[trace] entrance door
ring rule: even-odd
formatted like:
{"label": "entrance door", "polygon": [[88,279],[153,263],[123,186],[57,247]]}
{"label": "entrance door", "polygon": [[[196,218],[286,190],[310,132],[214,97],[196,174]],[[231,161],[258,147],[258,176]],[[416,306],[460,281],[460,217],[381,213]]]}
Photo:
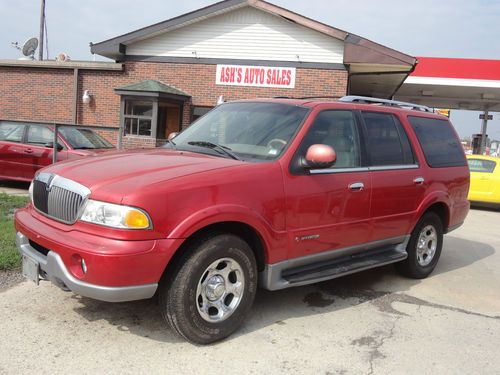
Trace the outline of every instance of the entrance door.
{"label": "entrance door", "polygon": [[158,118],[157,139],[166,139],[170,133],[179,132],[181,128],[181,106],[177,104],[165,102],[159,102],[158,107]]}

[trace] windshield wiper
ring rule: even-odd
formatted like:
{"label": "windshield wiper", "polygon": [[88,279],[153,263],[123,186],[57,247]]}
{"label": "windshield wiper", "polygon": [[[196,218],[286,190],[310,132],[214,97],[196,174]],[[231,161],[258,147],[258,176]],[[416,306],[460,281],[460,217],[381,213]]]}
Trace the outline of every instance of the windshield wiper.
{"label": "windshield wiper", "polygon": [[167,142],[170,146],[171,144],[171,146],[173,150],[177,150],[176,145],[172,140],[167,139]]}
{"label": "windshield wiper", "polygon": [[191,142],[186,142],[190,145],[198,146],[212,149],[221,154],[224,154],[236,160],[240,160],[239,157],[234,154],[229,147],[217,144],[207,141],[189,141]]}

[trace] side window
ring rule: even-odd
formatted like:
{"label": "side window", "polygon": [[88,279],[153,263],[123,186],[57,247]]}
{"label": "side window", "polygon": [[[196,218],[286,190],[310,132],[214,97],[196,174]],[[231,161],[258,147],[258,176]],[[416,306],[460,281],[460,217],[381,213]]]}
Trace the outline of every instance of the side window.
{"label": "side window", "polygon": [[337,158],[333,168],[341,168],[356,167],[360,166],[360,155],[358,137],[353,113],[351,111],[331,110],[327,110],[318,114],[308,133],[305,137],[302,144],[301,151],[305,154],[308,147],[314,144],[325,144],[333,147],[336,152]]}
{"label": "side window", "polygon": [[10,123],[0,123],[0,141],[18,142],[22,142],[25,126],[20,124]]}
{"label": "side window", "polygon": [[48,143],[53,142],[53,132],[48,127],[37,125],[30,125],[27,135],[27,143],[35,145],[43,146]]}
{"label": "side window", "polygon": [[467,165],[465,155],[461,144],[451,124],[448,120],[413,116],[409,116],[408,119],[416,135],[424,153],[428,166],[435,167],[463,166]]}
{"label": "side window", "polygon": [[372,112],[362,112],[362,116],[364,120],[366,129],[367,149],[371,166],[378,166],[401,165],[412,164],[415,162],[410,144],[404,128],[397,118],[395,118],[392,114]]}
{"label": "side window", "polygon": [[471,172],[492,173],[495,169],[496,165],[495,161],[479,159],[469,159],[467,160],[468,162],[469,168]]}

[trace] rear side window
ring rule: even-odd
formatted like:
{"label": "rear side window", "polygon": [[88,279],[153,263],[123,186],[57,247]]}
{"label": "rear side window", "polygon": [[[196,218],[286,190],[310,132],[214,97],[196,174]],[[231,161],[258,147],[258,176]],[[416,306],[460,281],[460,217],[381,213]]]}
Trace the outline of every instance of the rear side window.
{"label": "rear side window", "polygon": [[407,135],[401,123],[392,114],[372,112],[361,112],[365,123],[367,143],[367,149],[371,166],[378,166],[399,165],[414,164],[415,161]]}
{"label": "rear side window", "polygon": [[495,170],[496,164],[495,162],[490,160],[474,159],[467,159],[470,171],[473,172],[491,173]]}
{"label": "rear side window", "polygon": [[18,142],[22,142],[25,126],[20,124],[10,123],[0,123],[0,141]]}
{"label": "rear side window", "polygon": [[409,116],[408,119],[416,135],[423,150],[426,159],[429,166],[434,167],[442,167],[463,166],[467,165],[466,158],[462,147],[452,127],[451,123],[447,120]]}

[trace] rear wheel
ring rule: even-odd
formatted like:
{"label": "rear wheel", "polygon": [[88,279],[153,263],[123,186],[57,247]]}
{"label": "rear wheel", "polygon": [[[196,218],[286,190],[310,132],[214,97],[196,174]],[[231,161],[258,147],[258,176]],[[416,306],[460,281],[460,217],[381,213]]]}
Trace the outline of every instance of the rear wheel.
{"label": "rear wheel", "polygon": [[420,279],[427,277],[434,269],[439,259],[441,253],[443,241],[443,225],[440,217],[433,212],[428,212],[422,216],[411,235],[410,240],[407,246],[407,251],[408,255],[407,259],[396,264],[397,270],[405,276],[413,278]]}
{"label": "rear wheel", "polygon": [[246,242],[236,236],[228,234],[220,234],[205,238],[192,245],[190,249],[186,249],[190,254],[179,266],[170,280],[166,280],[160,287],[160,306],[164,317],[173,329],[180,335],[193,343],[202,344],[208,344],[225,338],[239,328],[253,303],[257,287],[257,271],[256,262],[252,251]]}

